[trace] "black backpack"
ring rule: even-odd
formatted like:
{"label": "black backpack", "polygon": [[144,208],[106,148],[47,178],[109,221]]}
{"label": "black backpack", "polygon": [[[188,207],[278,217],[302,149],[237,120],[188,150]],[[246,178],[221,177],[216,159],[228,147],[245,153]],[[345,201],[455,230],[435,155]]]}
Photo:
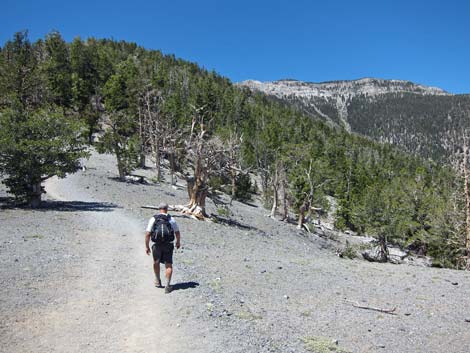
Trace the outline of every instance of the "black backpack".
{"label": "black backpack", "polygon": [[171,216],[167,214],[158,214],[154,216],[155,220],[152,228],[151,235],[151,239],[154,243],[161,244],[169,243],[173,242],[175,238],[173,229],[170,223]]}

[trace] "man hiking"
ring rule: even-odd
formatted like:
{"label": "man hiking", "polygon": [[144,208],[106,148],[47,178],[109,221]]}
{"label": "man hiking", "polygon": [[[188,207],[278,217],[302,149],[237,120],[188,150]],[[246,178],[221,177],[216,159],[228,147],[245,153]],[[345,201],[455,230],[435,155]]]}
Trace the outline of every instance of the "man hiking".
{"label": "man hiking", "polygon": [[150,256],[150,250],[149,243],[151,239],[153,243],[152,248],[152,253],[154,262],[153,266],[155,275],[155,286],[161,288],[162,288],[162,283],[160,277],[160,263],[164,263],[166,269],[165,273],[166,279],[165,293],[170,293],[172,290],[171,281],[172,273],[173,253],[174,247],[173,242],[176,236],[176,248],[180,249],[180,232],[177,224],[171,216],[167,213],[168,209],[168,204],[164,203],[160,203],[158,207],[160,212],[154,216],[149,220],[145,236],[146,254]]}

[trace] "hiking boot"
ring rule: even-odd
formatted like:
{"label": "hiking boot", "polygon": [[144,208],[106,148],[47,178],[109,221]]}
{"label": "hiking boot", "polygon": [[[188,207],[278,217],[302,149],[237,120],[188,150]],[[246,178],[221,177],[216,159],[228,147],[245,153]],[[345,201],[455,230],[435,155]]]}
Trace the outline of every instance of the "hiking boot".
{"label": "hiking boot", "polygon": [[163,287],[161,281],[162,280],[156,279],[155,280],[155,287],[161,288]]}
{"label": "hiking boot", "polygon": [[172,292],[173,288],[171,285],[167,285],[165,288],[165,293],[167,294]]}

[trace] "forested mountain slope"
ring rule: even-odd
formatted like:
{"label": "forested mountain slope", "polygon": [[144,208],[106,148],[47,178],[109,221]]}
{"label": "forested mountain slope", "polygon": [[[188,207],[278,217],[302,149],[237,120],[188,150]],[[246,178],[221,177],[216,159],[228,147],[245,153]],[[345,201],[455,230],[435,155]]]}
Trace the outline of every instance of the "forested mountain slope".
{"label": "forested mountain slope", "polygon": [[[324,98],[326,103],[309,116],[304,112],[271,98],[267,95],[234,85],[227,79],[187,61],[130,43],[103,39],[76,39],[67,44],[57,32],[53,32],[32,44],[25,33],[18,33],[0,50],[0,169],[11,192],[21,200],[26,200],[39,189],[31,187],[55,174],[61,176],[70,171],[45,169],[44,174],[33,183],[29,175],[38,167],[52,165],[68,151],[50,153],[49,144],[64,140],[57,136],[51,140],[37,126],[52,116],[64,126],[81,123],[81,130],[64,130],[68,141],[86,135],[99,151],[115,154],[120,178],[124,179],[147,157],[151,157],[157,167],[156,180],[161,180],[161,164],[168,163],[172,173],[186,179],[189,186],[191,203],[203,209],[205,197],[216,191],[224,191],[239,199],[248,199],[252,193],[260,193],[273,217],[302,220],[314,212],[325,213],[331,208],[328,199],[336,200],[335,226],[341,229],[349,229],[378,237],[383,243],[392,242],[433,256],[438,264],[458,267],[466,256],[463,200],[461,179],[449,168],[402,152],[388,144],[382,144],[349,132],[338,124],[326,124],[323,116],[328,115],[332,121],[340,121],[334,117],[335,108],[327,109],[329,100],[342,101],[342,96]],[[424,92],[427,98],[432,93],[446,98],[450,96],[440,90],[413,86],[415,91]],[[344,120],[344,109],[337,116]],[[248,172],[256,176],[256,185]]]}
{"label": "forested mountain slope", "polygon": [[239,84],[276,97],[297,107],[306,114],[313,116],[320,116],[325,120],[343,126],[349,130],[372,138],[377,141],[391,143],[409,152],[416,153],[425,158],[431,157],[437,160],[448,158],[461,137],[462,131],[470,128],[470,95],[454,95],[435,87],[429,87],[406,81],[367,78],[353,81],[339,81],[319,83],[309,83],[292,80],[283,80],[272,82],[246,81]]}

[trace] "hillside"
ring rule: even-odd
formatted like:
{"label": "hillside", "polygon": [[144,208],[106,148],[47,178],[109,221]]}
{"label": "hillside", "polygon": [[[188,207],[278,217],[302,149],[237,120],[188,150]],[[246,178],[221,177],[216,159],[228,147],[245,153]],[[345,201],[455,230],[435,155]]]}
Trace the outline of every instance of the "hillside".
{"label": "hillside", "polygon": [[[197,221],[178,213],[174,213],[182,232],[182,249],[175,254],[174,292],[169,295],[154,287],[150,258],[145,255],[143,231],[152,211],[139,208],[144,204],[157,204],[161,201],[177,204],[187,201],[187,192],[181,182],[172,188],[168,182],[143,184],[118,182],[113,156],[93,154],[85,164],[88,169],[60,180],[54,179],[46,183],[47,199],[41,210],[18,209],[7,202],[5,189],[0,188],[0,267],[0,300],[2,304],[2,318],[0,326],[0,344],[3,351],[13,353],[33,352],[37,353],[138,352],[180,353],[211,352],[260,352],[285,353],[330,351],[358,353],[370,352],[417,353],[466,352],[468,347],[469,272],[401,265],[381,264],[338,258],[334,252],[337,242],[318,233],[309,234],[283,222],[266,217],[266,210],[255,200],[249,205],[234,201],[229,217],[233,225]],[[136,174],[152,177],[156,170],[149,163],[146,169],[137,169]],[[388,310],[396,308],[395,315],[359,308],[352,305]],[[208,213],[218,215],[218,206],[208,202]]]}
{"label": "hillside", "polygon": [[[465,203],[461,178],[454,170],[430,160],[406,153],[389,144],[377,142],[346,130],[333,123],[336,109],[318,106],[314,117],[268,95],[232,84],[230,80],[190,62],[127,42],[92,38],[76,38],[70,43],[65,42],[59,32],[53,32],[31,44],[25,32],[19,32],[0,49],[0,174],[17,203],[33,207],[40,204],[43,182],[56,175],[61,177],[81,169],[79,160],[90,146],[102,153],[113,153],[119,180],[124,181],[134,170],[150,161],[157,167],[153,179],[162,180],[163,167],[169,166],[171,177],[183,179],[191,193],[188,210],[194,217],[205,218],[205,201],[228,193],[233,200],[248,202],[258,196],[272,217],[298,223],[300,228],[311,226],[312,220],[334,211],[332,222],[336,228],[374,237],[380,240],[433,258],[435,266],[461,268],[470,265],[465,239]],[[369,79],[354,83],[358,95],[353,97],[354,101],[365,95],[390,90],[395,93],[377,94],[372,97],[386,97],[390,94],[403,95],[399,91],[403,85],[421,97],[453,97],[440,90],[401,82],[390,83]],[[332,82],[318,88],[327,99],[342,103],[347,108],[345,92],[351,89],[351,84]],[[331,117],[332,124],[324,121],[321,115]],[[289,81],[295,87],[300,84]]]}
{"label": "hillside", "polygon": [[426,86],[403,80],[387,80],[372,78],[367,78],[351,81],[338,81],[318,83],[310,83],[292,80],[282,80],[271,82],[243,81],[239,85],[270,95],[295,106],[305,113],[313,117],[321,116],[325,121],[344,127],[348,130],[372,138],[377,141],[393,144],[409,152],[418,154],[426,158],[430,157],[439,160],[449,157],[458,143],[462,132],[470,126],[470,95],[454,95],[439,88]]}

